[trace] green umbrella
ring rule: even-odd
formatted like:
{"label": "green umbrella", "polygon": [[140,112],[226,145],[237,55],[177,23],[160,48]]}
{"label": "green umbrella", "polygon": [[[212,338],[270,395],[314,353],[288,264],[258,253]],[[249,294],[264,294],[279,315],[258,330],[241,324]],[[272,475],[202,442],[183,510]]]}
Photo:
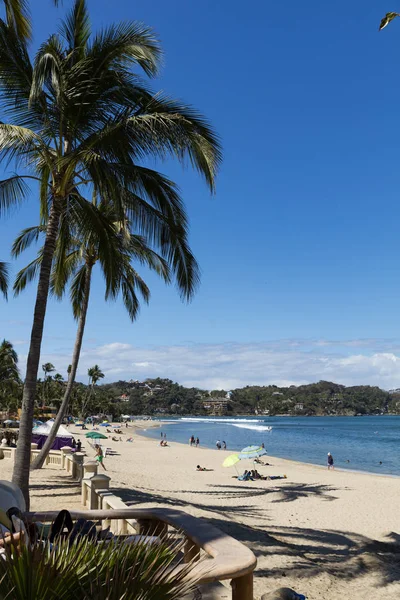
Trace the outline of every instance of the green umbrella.
{"label": "green umbrella", "polygon": [[87,438],[96,439],[107,439],[107,436],[99,432],[95,431],[91,431],[87,433],[85,437]]}

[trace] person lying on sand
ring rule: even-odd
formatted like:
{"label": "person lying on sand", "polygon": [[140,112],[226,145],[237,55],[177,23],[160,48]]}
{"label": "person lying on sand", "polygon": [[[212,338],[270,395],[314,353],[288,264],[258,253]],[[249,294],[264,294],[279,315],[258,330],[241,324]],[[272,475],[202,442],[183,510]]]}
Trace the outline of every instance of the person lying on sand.
{"label": "person lying on sand", "polygon": [[159,445],[162,447],[167,447],[168,445],[167,441],[165,440],[161,440]]}
{"label": "person lying on sand", "polygon": [[199,471],[212,471],[215,469],[210,469],[203,467],[202,467],[199,465],[197,465],[196,470]]}

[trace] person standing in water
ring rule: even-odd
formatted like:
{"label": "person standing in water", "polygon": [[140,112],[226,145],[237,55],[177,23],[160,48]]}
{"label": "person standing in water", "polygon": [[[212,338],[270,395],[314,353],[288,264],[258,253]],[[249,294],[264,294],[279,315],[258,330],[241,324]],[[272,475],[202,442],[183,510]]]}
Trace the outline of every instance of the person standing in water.
{"label": "person standing in water", "polygon": [[328,470],[332,469],[333,471],[334,469],[334,462],[333,457],[329,451],[327,457],[327,462]]}

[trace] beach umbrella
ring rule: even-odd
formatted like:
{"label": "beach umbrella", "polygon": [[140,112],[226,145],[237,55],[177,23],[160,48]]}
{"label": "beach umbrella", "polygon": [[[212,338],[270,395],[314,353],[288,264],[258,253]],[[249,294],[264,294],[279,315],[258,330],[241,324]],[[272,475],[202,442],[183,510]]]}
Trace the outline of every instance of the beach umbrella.
{"label": "beach umbrella", "polygon": [[238,454],[232,454],[225,459],[222,465],[225,468],[234,466],[237,473],[238,473],[236,465],[236,463],[240,462],[240,458],[239,458]]}
{"label": "beach umbrella", "polygon": [[233,466],[238,462],[240,461],[238,454],[232,454],[225,459],[222,465],[224,467],[229,467]]}
{"label": "beach umbrella", "polygon": [[107,439],[107,436],[99,432],[93,431],[91,431],[87,433],[85,437],[87,438],[94,439]]}
{"label": "beach umbrella", "polygon": [[240,452],[238,456],[240,460],[247,459],[253,460],[267,454],[266,450],[260,446],[253,445],[245,448]]}

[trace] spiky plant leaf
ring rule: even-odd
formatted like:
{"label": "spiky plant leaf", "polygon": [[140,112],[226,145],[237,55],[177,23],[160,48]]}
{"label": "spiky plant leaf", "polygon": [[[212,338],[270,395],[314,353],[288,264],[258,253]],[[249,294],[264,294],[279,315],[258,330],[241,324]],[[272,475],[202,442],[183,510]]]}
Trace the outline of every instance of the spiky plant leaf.
{"label": "spiky plant leaf", "polygon": [[6,263],[0,261],[0,291],[4,296],[7,300],[8,281],[9,281],[8,271],[8,267]]}

